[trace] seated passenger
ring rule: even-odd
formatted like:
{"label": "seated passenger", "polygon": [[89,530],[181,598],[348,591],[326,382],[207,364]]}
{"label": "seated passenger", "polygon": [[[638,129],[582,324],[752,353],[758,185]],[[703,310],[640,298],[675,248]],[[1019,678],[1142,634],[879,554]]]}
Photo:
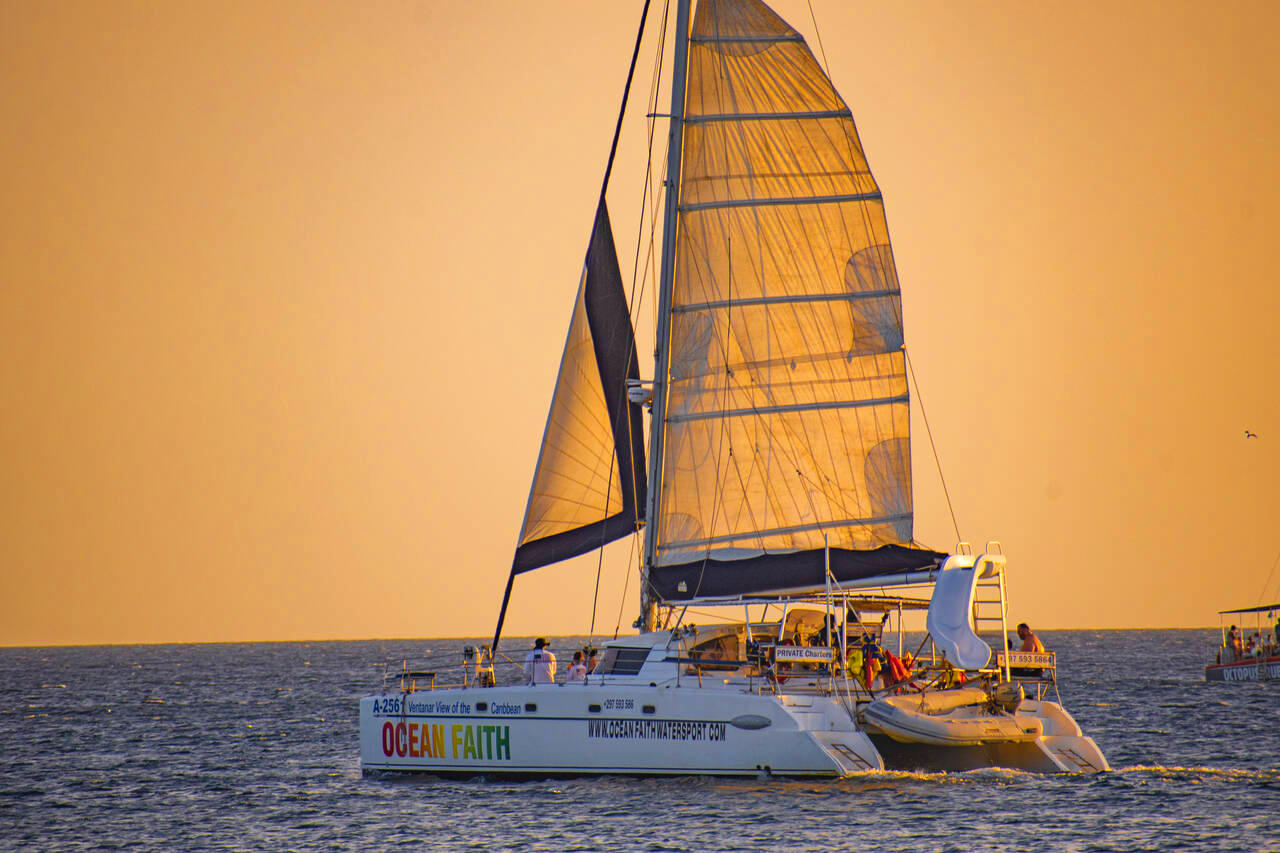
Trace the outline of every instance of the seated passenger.
{"label": "seated passenger", "polygon": [[[1019,651],[1026,652],[1042,653],[1046,651],[1044,645],[1029,627],[1027,623],[1020,623],[1017,627],[1017,633],[1022,642]],[[1028,678],[1043,678],[1043,669],[1036,667],[1015,667],[1010,670],[1010,675]]]}
{"label": "seated passenger", "polygon": [[567,682],[585,682],[587,674],[587,668],[583,660],[583,651],[575,651],[573,655],[572,662],[567,672]]}
{"label": "seated passenger", "polygon": [[1022,642],[1020,651],[1027,652],[1045,652],[1046,650],[1043,644],[1040,640],[1029,627],[1027,623],[1020,623],[1017,627],[1017,633]]}

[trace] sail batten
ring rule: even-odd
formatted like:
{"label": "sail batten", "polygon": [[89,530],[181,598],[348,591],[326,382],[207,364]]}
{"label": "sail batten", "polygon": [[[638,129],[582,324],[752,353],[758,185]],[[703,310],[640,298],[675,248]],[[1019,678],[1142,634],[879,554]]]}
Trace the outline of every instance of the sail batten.
{"label": "sail batten", "polygon": [[775,296],[769,296],[684,305],[674,308],[673,313],[684,313],[725,308],[770,304],[849,301],[898,295],[900,291],[896,289],[881,290],[856,293],[837,293],[791,294]]}
{"label": "sail batten", "polygon": [[794,196],[781,197],[728,199],[683,205],[679,208],[681,213],[731,207],[747,207],[781,205],[822,204],[835,204],[845,202],[880,201],[882,197],[879,192],[836,195]]}
{"label": "sail batten", "polygon": [[717,595],[802,586],[811,582],[812,555],[829,542],[838,570],[848,576],[931,566],[937,554],[909,547],[913,537],[909,436],[909,398],[902,342],[901,297],[879,188],[869,170],[850,112],[798,33],[759,0],[701,0],[691,31],[683,109],[685,119],[670,300],[666,382],[661,413],[663,438],[651,539],[650,581],[663,597],[675,601],[703,594],[710,565]]}
{"label": "sail batten", "polygon": [[847,109],[821,111],[752,113],[737,113],[691,116],[686,119],[686,123],[698,123],[720,121],[764,121],[796,119],[851,118],[851,112]]}
{"label": "sail batten", "polygon": [[767,415],[794,412],[801,412],[830,409],[853,408],[898,403],[908,403],[907,394],[889,397],[866,400],[845,400],[759,407],[744,409],[723,409],[670,416],[669,422],[678,423],[707,418],[730,418]]}
{"label": "sail batten", "polygon": [[789,35],[721,36],[716,37],[704,36],[694,36],[690,38],[690,43],[707,44],[732,44],[755,43],[788,42],[803,42],[803,38],[798,34],[787,34]]}
{"label": "sail batten", "polygon": [[667,548],[685,548],[727,543],[764,535],[772,535],[820,530],[832,530],[844,527],[851,527],[875,524],[893,523],[908,520],[909,513],[898,513],[900,514],[868,518],[851,518],[797,525],[769,530],[732,534],[706,539],[667,543]]}

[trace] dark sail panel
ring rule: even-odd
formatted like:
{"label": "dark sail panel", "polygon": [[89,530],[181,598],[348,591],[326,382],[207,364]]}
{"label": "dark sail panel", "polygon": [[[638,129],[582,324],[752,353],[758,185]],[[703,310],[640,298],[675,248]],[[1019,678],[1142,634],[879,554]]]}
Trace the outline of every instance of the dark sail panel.
{"label": "dark sail panel", "polygon": [[626,399],[627,379],[639,379],[634,338],[606,206],[602,196],[599,204],[513,566],[513,575],[584,553],[635,531],[639,507],[647,500],[641,410]]}
{"label": "dark sail panel", "polygon": [[[682,564],[651,567],[649,580],[652,587],[663,600],[670,602],[802,589],[821,589],[825,584],[824,566],[825,556],[821,549],[780,554],[770,554],[730,561],[707,559]],[[939,552],[896,545],[887,545],[871,550],[830,549],[830,568],[835,581],[840,582],[928,570],[938,567],[947,555]]]}

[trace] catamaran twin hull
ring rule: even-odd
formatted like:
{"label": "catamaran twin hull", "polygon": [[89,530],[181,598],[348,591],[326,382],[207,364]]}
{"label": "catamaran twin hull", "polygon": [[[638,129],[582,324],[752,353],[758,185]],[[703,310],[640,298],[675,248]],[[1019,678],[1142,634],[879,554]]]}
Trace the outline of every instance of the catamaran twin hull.
{"label": "catamaran twin hull", "polygon": [[[1033,772],[1095,772],[1108,769],[1106,758],[1059,705],[1051,702],[1025,702],[1017,720],[1034,722],[1035,735],[1013,738],[1000,735],[943,745],[902,727],[913,721],[871,720],[873,737],[858,729],[839,701],[827,694],[768,695],[730,689],[569,684],[391,693],[366,697],[361,704],[361,760],[365,770],[426,772],[445,775],[760,775],[835,777],[885,769],[957,771],[1001,766]],[[951,721],[921,716],[916,722],[946,727]]]}
{"label": "catamaran twin hull", "polygon": [[558,775],[563,774],[712,775],[775,775],[837,777],[884,767],[867,734],[857,730],[847,712],[831,697],[818,695],[772,696],[714,689],[580,684],[451,689],[365,696],[360,708],[361,758],[365,770],[430,772],[440,774]]}

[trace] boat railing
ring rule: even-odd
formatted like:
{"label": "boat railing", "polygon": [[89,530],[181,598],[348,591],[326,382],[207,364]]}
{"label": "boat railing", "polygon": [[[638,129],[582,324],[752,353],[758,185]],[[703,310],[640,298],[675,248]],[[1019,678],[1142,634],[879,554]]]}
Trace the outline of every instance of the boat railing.
{"label": "boat railing", "polygon": [[[394,664],[383,664],[383,693],[388,692],[394,680],[400,693],[411,693],[421,690],[432,690],[459,687],[493,687],[496,683],[494,671],[494,656],[487,644],[479,647],[467,646],[463,648],[462,663],[453,665],[441,665],[441,655],[429,656],[424,662],[429,669],[410,669],[408,658],[400,660],[398,669],[394,669]],[[437,676],[441,673],[451,680],[448,684],[437,685]]]}
{"label": "boat railing", "polygon": [[385,670],[384,675],[383,693],[387,692],[390,680],[395,679],[398,683],[398,691],[402,693],[411,693],[421,689],[434,690],[436,686],[435,682],[437,673],[433,671],[424,671],[410,670],[403,666],[399,671]]}
{"label": "boat railing", "polygon": [[1238,654],[1230,644],[1221,646],[1216,651],[1216,664],[1220,665],[1233,664],[1252,664],[1262,660],[1270,659],[1280,653],[1280,646],[1271,643],[1267,643],[1250,650],[1246,649]]}

